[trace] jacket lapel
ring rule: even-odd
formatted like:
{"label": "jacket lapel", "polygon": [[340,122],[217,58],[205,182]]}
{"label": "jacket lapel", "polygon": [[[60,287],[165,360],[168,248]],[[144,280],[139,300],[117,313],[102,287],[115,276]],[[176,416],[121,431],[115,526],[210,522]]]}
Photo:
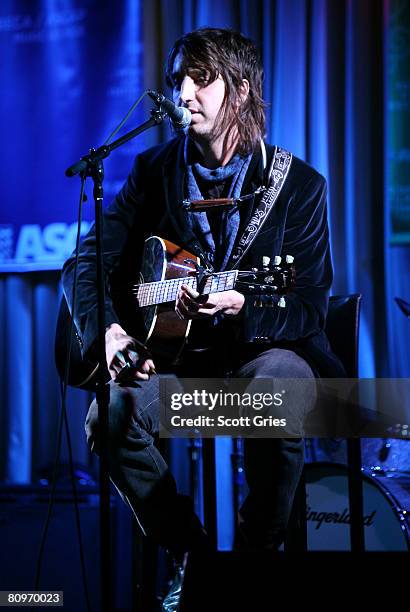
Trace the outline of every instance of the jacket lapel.
{"label": "jacket lapel", "polygon": [[162,174],[167,213],[175,230],[181,241],[185,241],[186,224],[181,204],[183,197],[184,175],[185,175],[183,161],[183,138],[176,145],[175,149],[170,150],[164,162],[162,169]]}

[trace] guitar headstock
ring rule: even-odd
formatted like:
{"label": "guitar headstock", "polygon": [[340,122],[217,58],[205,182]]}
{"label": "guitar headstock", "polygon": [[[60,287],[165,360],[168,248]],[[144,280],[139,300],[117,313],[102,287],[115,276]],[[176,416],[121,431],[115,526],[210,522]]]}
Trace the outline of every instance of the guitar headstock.
{"label": "guitar headstock", "polygon": [[[283,296],[290,291],[295,284],[296,278],[296,271],[294,261],[294,257],[290,255],[283,256],[276,256],[272,259],[267,256],[262,256],[262,267],[244,271],[239,271],[236,285],[238,289],[244,293],[252,294],[256,294],[260,296],[259,303],[255,302],[256,306],[278,305],[280,307],[285,307],[286,303]],[[269,301],[262,302],[261,297],[279,295],[282,297],[277,302]]]}

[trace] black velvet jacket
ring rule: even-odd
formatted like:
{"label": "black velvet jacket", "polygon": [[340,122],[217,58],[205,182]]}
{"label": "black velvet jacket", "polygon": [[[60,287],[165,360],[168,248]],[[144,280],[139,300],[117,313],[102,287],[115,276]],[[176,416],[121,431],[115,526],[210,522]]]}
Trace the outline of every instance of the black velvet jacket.
{"label": "black velvet jacket", "polygon": [[[242,311],[235,321],[240,343],[263,343],[264,347],[276,346],[292,350],[305,358],[318,375],[330,377],[344,376],[343,367],[331,350],[324,331],[329,291],[333,279],[329,242],[326,205],[326,181],[320,174],[300,159],[293,157],[288,176],[274,207],[237,268],[261,267],[263,256],[293,254],[297,271],[295,288],[286,298],[287,308],[263,306],[255,306],[255,296],[246,296]],[[165,144],[152,148],[137,156],[131,172],[124,186],[104,214],[104,262],[107,282],[106,297],[106,324],[125,321],[111,299],[117,287],[133,278],[137,278],[144,240],[150,235],[158,235],[184,247],[200,257],[200,246],[188,229],[181,203],[184,198],[183,138],[176,138]],[[88,351],[96,339],[97,321],[94,257],[95,237],[93,227],[82,243],[79,261],[78,298],[75,323],[83,344],[83,354]],[[264,182],[262,156],[259,152],[254,154],[245,179],[242,194],[251,193]],[[62,275],[64,292],[69,305],[72,291],[74,260],[72,256],[64,265]],[[241,208],[241,220],[238,241],[252,214],[253,206]],[[267,145],[268,169],[274,148]]]}

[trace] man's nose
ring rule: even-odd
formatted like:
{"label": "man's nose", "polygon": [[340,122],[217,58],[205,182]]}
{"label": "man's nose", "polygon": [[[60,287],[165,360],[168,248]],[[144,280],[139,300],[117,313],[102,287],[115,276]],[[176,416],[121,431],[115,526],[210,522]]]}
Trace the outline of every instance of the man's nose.
{"label": "man's nose", "polygon": [[180,102],[186,104],[190,101],[194,99],[195,95],[195,84],[192,78],[185,76],[181,84],[180,93]]}

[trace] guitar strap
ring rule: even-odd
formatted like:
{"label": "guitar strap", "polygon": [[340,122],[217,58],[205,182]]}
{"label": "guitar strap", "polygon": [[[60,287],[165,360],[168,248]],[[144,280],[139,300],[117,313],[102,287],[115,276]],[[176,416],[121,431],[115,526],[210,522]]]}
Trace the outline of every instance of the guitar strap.
{"label": "guitar strap", "polygon": [[227,269],[234,269],[239,265],[240,261],[248,250],[256,236],[264,224],[284,185],[290,169],[292,161],[292,154],[288,151],[276,145],[267,178],[267,184],[268,186],[254,211],[250,220],[239,241],[235,247],[227,266]]}

